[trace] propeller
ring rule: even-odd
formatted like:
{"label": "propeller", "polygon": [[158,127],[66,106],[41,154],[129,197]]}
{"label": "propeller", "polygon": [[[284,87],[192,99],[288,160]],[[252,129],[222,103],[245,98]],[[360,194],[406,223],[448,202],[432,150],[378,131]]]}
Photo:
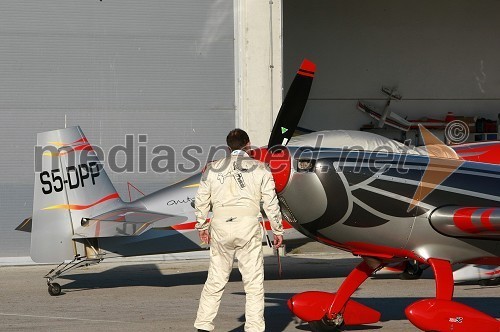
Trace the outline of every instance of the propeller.
{"label": "propeller", "polygon": [[285,187],[290,177],[291,171],[291,159],[287,149],[280,148],[288,143],[298,125],[307,101],[314,76],[316,65],[305,58],[302,63],[286,95],[279,112],[271,133],[267,148],[263,148],[252,150],[251,156],[268,164],[273,175],[277,192],[281,192]]}
{"label": "propeller", "polygon": [[304,59],[286,95],[279,112],[273,127],[268,144],[268,148],[278,145],[286,145],[289,141],[298,125],[308,99],[316,68],[316,65],[312,62],[306,59]]}

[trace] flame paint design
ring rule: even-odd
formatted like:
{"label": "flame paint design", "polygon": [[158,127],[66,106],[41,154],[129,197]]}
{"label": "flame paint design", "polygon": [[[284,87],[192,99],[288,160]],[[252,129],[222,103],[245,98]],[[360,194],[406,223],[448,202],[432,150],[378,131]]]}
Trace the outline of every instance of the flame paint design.
{"label": "flame paint design", "polygon": [[420,132],[429,156],[429,162],[419,183],[408,209],[408,212],[412,210],[441,184],[465,162],[453,149],[446,145],[439,139],[423,126],[419,125]]}
{"label": "flame paint design", "polygon": [[112,199],[116,199],[119,198],[119,194],[116,192],[114,193],[106,196],[91,204],[87,205],[64,204],[55,205],[44,208],[41,210],[65,209],[76,210],[83,210],[87,209],[96,205]]}
{"label": "flame paint design", "polygon": [[60,149],[61,148],[65,147],[69,148],[67,150],[63,150],[55,153],[48,151],[44,151],[43,156],[58,156],[67,154],[71,152],[83,150],[89,150],[89,151],[93,150],[92,146],[91,146],[86,137],[82,137],[82,138],[71,143],[67,143],[54,141],[48,142],[50,144]]}

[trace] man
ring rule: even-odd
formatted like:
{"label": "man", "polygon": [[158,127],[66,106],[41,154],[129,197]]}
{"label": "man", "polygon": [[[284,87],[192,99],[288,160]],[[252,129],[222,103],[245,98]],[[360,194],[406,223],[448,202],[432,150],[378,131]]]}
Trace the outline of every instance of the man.
{"label": "man", "polygon": [[[210,243],[210,263],[207,280],[202,291],[196,320],[193,326],[200,331],[212,331],[214,327],[213,320],[217,313],[223,292],[233,266],[234,257],[238,258],[238,265],[246,291],[245,332],[261,332],[265,330],[264,315],[264,291],[263,287],[264,273],[262,247],[263,230],[259,223],[260,203],[262,199],[264,210],[269,219],[274,236],[274,244],[276,248],[281,246],[283,239],[282,217],[280,212],[272,174],[265,164],[249,157],[246,152],[250,147],[250,141],[246,132],[240,129],[233,129],[225,139],[231,151],[231,156],[209,164],[205,170],[195,200],[195,210],[200,239],[205,243]],[[211,205],[213,214],[211,222],[206,221]]]}

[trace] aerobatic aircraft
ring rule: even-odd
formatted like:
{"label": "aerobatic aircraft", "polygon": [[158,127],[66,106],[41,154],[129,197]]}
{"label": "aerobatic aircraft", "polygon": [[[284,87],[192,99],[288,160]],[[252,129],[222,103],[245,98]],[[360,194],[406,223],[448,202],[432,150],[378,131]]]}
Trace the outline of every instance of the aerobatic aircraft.
{"label": "aerobatic aircraft", "polygon": [[[55,296],[61,294],[61,285],[53,281],[76,268],[95,264],[109,258],[193,251],[207,249],[206,245],[202,244],[195,229],[194,200],[201,176],[201,172],[184,180],[131,202],[123,201],[108,177],[95,151],[78,126],[37,134],[37,145],[42,152],[40,169],[35,170],[34,200],[32,217],[25,219],[15,230],[31,232],[31,242],[30,253],[32,260],[38,263],[61,263],[45,276],[47,281],[49,294]],[[288,244],[309,242],[311,240],[296,230],[284,219],[285,239]],[[262,209],[263,244],[272,245],[266,232],[270,231],[270,226]]]}
{"label": "aerobatic aircraft", "polygon": [[[350,299],[355,290],[373,273],[387,264],[407,260],[430,265],[434,272],[436,281],[436,297],[415,302],[404,310],[408,318],[419,329],[437,331],[499,331],[500,322],[494,318],[453,300],[453,280],[451,264],[458,263],[500,265],[500,141],[447,147],[425,129],[421,128],[426,147],[412,147],[374,134],[342,130],[316,132],[292,138],[307,101],[315,71],[315,63],[304,60],[285,98],[273,128],[267,148],[252,150],[252,156],[269,164],[273,173],[284,218],[296,229],[310,238],[362,257],[363,261],[350,273],[336,293],[306,292],[294,296],[287,302],[291,311],[317,331],[336,331],[344,326],[374,323],[380,319],[379,312]],[[121,201],[94,154],[89,153],[86,163],[70,164],[70,156],[92,149],[78,128],[39,134],[38,144],[66,148],[57,153],[59,166],[52,167],[47,156],[41,172],[36,172],[35,193],[32,226],[32,256],[35,261],[62,261],[74,258],[78,264],[101,259],[107,255],[132,255],[183,250],[197,243],[196,233],[189,239],[190,219],[175,209],[165,207],[167,201],[182,199],[189,188],[195,188],[199,180],[199,175],[127,204]],[[53,279],[66,271],[63,266],[48,275],[49,293],[54,285]],[[179,240],[169,244],[169,236]],[[191,209],[190,204],[184,204],[182,208]]]}
{"label": "aerobatic aircraft", "polygon": [[453,276],[455,283],[470,282],[476,282],[484,286],[500,284],[500,266],[470,265],[466,265],[458,269],[453,272]]}
{"label": "aerobatic aircraft", "polygon": [[420,329],[428,331],[500,331],[500,321],[486,314],[453,300],[454,286],[452,264],[459,263],[489,265],[500,265],[500,142],[490,142],[452,146],[447,146],[421,125],[420,130],[426,146],[412,147],[372,133],[340,130],[316,132],[291,138],[298,124],[311,88],[315,67],[313,63],[305,61],[287,95],[273,128],[267,150],[254,151],[255,157],[269,162],[274,174],[284,218],[299,231],[317,241],[352,253],[364,259],[348,276],[335,293],[311,291],[297,294],[288,301],[288,306],[295,315],[308,323],[314,331],[338,331],[344,326],[374,323],[380,319],[380,313],[351,299],[352,295],[361,284],[376,271],[388,264],[406,260],[429,265],[435,273],[436,298],[419,300],[406,308],[405,313],[410,322]]}
{"label": "aerobatic aircraft", "polygon": [[[71,127],[37,134],[37,143],[43,150],[41,169],[35,172],[33,211],[32,217],[25,219],[15,230],[31,232],[31,243],[30,254],[33,261],[39,263],[62,263],[46,275],[49,294],[55,296],[61,294],[61,286],[55,280],[76,268],[95,264],[109,258],[171,253],[201,250],[208,249],[206,245],[201,243],[195,228],[194,200],[201,176],[200,172],[184,180],[131,202],[123,201],[112,184],[94,150],[79,127]],[[307,242],[311,240],[292,228],[287,222],[283,221],[287,242]],[[263,243],[270,246],[269,235],[270,226],[263,211]]]}

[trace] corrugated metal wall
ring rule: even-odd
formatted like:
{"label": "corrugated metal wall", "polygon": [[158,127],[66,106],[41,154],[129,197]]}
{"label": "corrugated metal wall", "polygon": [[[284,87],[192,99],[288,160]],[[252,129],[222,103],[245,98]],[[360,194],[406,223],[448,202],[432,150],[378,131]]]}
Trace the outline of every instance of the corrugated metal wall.
{"label": "corrugated metal wall", "polygon": [[[114,144],[125,145],[125,134],[134,134],[135,151],[139,145],[148,147],[148,164],[152,157],[150,153],[154,145],[167,144],[179,152],[186,145],[199,143],[205,150],[201,157],[205,157],[209,146],[224,144],[226,132],[235,126],[234,54],[234,18],[232,0],[197,1],[193,0],[145,1],[117,0],[51,0],[45,1],[27,0],[0,2],[0,156],[1,163],[0,182],[0,257],[29,255],[29,234],[14,231],[15,227],[32,212],[34,152],[33,147],[36,142],[36,133],[80,124],[91,143],[99,145],[107,152]],[[178,172],[155,174],[148,165],[147,173],[141,175],[137,170],[137,155],[134,159],[135,172],[128,174],[108,173],[121,195],[128,198],[126,183],[128,180],[145,192],[152,192],[187,176]],[[148,134],[147,144],[138,143],[139,134]],[[179,154],[176,161],[182,163],[186,160]]]}

